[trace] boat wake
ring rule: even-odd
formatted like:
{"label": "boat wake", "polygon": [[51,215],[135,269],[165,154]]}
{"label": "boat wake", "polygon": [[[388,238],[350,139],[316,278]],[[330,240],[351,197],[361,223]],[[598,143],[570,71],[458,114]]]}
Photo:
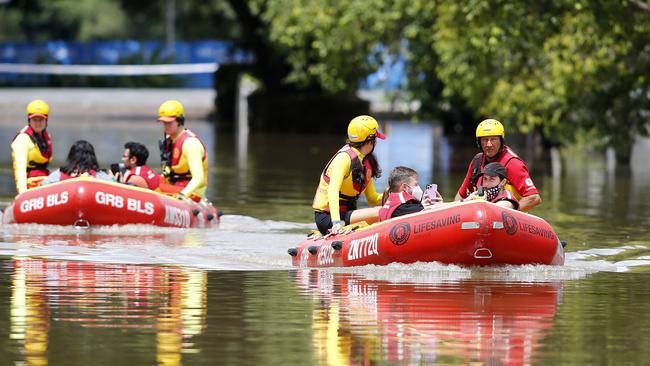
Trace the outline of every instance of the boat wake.
{"label": "boat wake", "polygon": [[[295,269],[286,250],[303,239],[307,231],[313,229],[313,224],[308,224],[282,221],[260,220],[248,216],[224,215],[218,228],[204,229],[184,229],[137,225],[94,227],[90,229],[76,229],[72,227],[31,224],[4,225],[0,238],[0,256],[43,257],[52,259],[130,264],[157,265],[172,265],[209,270],[284,270]],[[525,282],[538,282],[580,279],[599,272],[618,272],[641,271],[650,269],[650,257],[646,246],[639,245],[614,248],[595,248],[566,253],[565,266],[527,265],[518,266],[468,267],[436,263],[392,264],[385,266],[370,265],[358,267],[321,269],[326,271],[362,274],[365,278],[397,282],[435,283],[468,279]]]}

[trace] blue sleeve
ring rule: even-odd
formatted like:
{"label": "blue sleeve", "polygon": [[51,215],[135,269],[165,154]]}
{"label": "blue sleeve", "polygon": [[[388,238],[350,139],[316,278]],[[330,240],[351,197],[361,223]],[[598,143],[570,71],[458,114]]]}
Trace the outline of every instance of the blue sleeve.
{"label": "blue sleeve", "polygon": [[114,182],[115,180],[110,175],[105,172],[100,170],[96,173],[95,178],[108,181]]}
{"label": "blue sleeve", "polygon": [[41,186],[60,181],[61,173],[59,169],[56,170],[49,174],[47,178],[43,180],[40,184]]}

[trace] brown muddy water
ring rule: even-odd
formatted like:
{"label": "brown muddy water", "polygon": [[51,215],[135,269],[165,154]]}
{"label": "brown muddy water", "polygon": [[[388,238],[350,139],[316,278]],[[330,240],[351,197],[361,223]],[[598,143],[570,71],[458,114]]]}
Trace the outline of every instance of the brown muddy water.
{"label": "brown muddy water", "polygon": [[[343,140],[338,136],[257,135],[240,144],[235,136],[217,136],[208,124],[188,120],[187,126],[200,134],[211,152],[210,198],[226,213],[219,228],[206,230],[181,230],[138,226],[93,228],[89,230],[34,225],[0,226],[0,330],[0,364],[33,365],[170,365],[443,364],[448,365],[555,364],[647,364],[650,333],[650,286],[650,170],[642,157],[650,153],[650,145],[644,139],[635,146],[632,170],[625,172],[610,165],[604,154],[567,153],[562,174],[553,176],[545,160],[517,139],[512,144],[528,161],[544,202],[531,213],[545,218],[568,244],[566,266],[510,266],[494,268],[467,268],[433,263],[347,269],[309,270],[292,268],[286,249],[297,244],[312,226],[310,205],[321,168]],[[421,183],[436,181],[446,199],[452,199],[474,150],[449,145],[434,124],[389,123],[389,139],[380,142],[376,153],[386,174],[376,184],[383,189],[390,168],[405,164],[419,170]],[[113,120],[89,124],[71,120],[51,126],[58,163],[74,140],[84,138],[96,145],[100,162],[105,167],[119,159],[124,141],[134,140],[146,143],[152,152],[151,165],[158,165],[156,145],[161,126],[146,120]],[[14,195],[9,156],[5,153],[0,160],[0,206],[6,206]],[[0,125],[1,144],[7,147],[20,123]]]}

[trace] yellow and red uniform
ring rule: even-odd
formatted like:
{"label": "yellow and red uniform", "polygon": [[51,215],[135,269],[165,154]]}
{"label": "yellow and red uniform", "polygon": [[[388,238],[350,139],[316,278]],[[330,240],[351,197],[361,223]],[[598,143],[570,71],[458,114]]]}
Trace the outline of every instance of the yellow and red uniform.
{"label": "yellow and red uniform", "polygon": [[369,204],[375,206],[380,205],[382,200],[382,194],[376,192],[372,178],[373,170],[365,159],[365,155],[361,154],[357,149],[347,145],[338,151],[328,164],[321,175],[319,185],[316,191],[312,206],[316,212],[330,212],[332,221],[341,221],[341,213],[356,209],[356,199],[364,192]]}
{"label": "yellow and red uniform", "polygon": [[18,193],[22,193],[28,189],[39,185],[42,180],[46,178],[49,173],[47,167],[52,159],[52,143],[51,138],[47,131],[43,131],[41,136],[36,136],[36,134],[30,126],[26,126],[15,136],[11,146],[12,150],[13,166],[15,182]]}
{"label": "yellow and red uniform", "polygon": [[[207,152],[203,143],[196,134],[186,129],[175,139],[168,139],[166,149],[171,149],[171,158],[164,170],[164,175],[167,182],[181,189],[180,193],[186,196],[199,199],[204,197],[208,182],[208,159]],[[162,186],[161,190],[166,191]]]}

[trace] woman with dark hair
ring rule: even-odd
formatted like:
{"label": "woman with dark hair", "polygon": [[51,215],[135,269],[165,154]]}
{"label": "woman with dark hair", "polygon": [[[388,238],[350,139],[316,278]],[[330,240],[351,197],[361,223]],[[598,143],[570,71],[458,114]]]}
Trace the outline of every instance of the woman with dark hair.
{"label": "woman with dark hair", "polygon": [[88,141],[80,140],[74,143],[71,147],[64,165],[49,175],[40,185],[43,185],[81,176],[85,174],[103,180],[114,181],[107,173],[99,170],[99,167],[93,146]]}
{"label": "woman with dark hair", "polygon": [[377,138],[384,140],[385,136],[378,130],[378,122],[371,116],[361,115],[351,120],[348,126],[348,137],[347,144],[343,147],[332,157],[323,170],[312,206],[315,211],[315,221],[319,231],[324,235],[329,231],[336,234],[343,226],[359,220],[354,213],[357,208],[357,198],[364,193],[370,205],[377,206],[381,204],[382,194],[376,192],[373,180],[382,174],[376,158],[373,153]]}

